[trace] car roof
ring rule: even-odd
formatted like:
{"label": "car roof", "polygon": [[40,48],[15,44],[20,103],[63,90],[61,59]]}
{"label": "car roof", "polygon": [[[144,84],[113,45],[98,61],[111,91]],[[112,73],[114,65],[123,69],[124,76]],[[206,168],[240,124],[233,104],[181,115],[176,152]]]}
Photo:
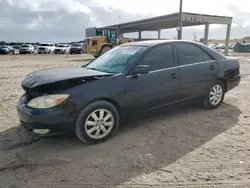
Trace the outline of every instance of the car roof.
{"label": "car roof", "polygon": [[199,46],[209,53],[211,55],[216,59],[218,60],[221,59],[225,59],[225,56],[224,56],[218,52],[199,42],[195,42],[186,40],[148,40],[144,41],[133,42],[122,44],[122,46],[143,46],[150,47],[155,46],[160,44],[175,43],[183,42],[191,44],[194,44]]}
{"label": "car roof", "polygon": [[122,44],[124,46],[148,46],[148,47],[164,43],[182,42],[186,42],[190,43],[201,44],[196,42],[185,40],[162,40],[158,39],[160,40],[151,40],[141,41],[133,42]]}

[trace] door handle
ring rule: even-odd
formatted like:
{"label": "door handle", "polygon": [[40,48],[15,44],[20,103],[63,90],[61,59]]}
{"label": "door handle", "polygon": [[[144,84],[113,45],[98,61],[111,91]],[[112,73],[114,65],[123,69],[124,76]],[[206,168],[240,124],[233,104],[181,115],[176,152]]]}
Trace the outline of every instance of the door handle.
{"label": "door handle", "polygon": [[169,77],[173,79],[175,79],[177,77],[176,73],[172,73],[172,75],[171,73]]}
{"label": "door handle", "polygon": [[210,70],[215,70],[217,68],[213,65],[211,65],[210,68]]}

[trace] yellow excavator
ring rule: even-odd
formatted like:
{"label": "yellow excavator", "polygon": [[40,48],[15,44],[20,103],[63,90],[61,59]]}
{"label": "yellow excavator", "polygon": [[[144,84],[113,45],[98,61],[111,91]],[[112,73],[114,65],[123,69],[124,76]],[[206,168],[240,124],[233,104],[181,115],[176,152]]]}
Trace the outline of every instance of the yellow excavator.
{"label": "yellow excavator", "polygon": [[85,31],[87,39],[87,43],[86,47],[84,51],[87,53],[91,54],[96,58],[103,54],[114,47],[120,44],[122,44],[135,41],[132,39],[119,39],[118,34],[118,28],[114,27],[94,28],[96,27],[92,28],[87,28]]}

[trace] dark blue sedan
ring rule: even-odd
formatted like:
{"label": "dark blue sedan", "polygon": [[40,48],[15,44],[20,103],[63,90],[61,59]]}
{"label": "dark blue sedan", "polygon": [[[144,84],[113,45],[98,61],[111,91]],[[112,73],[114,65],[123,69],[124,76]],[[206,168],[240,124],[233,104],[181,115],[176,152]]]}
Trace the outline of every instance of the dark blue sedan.
{"label": "dark blue sedan", "polygon": [[105,141],[116,133],[120,124],[120,119],[136,114],[136,115],[187,101],[193,101],[201,104],[208,109],[214,109],[219,107],[223,101],[225,93],[239,85],[240,81],[239,60],[233,57],[227,57],[204,45],[187,41],[174,41],[155,40],[151,41],[147,41],[123,44],[112,49],[102,55],[85,66],[73,67],[51,68],[29,73],[22,83],[24,93],[17,105],[18,112],[22,126],[36,134],[42,136],[72,132],[82,141],[87,144],[94,144]]}

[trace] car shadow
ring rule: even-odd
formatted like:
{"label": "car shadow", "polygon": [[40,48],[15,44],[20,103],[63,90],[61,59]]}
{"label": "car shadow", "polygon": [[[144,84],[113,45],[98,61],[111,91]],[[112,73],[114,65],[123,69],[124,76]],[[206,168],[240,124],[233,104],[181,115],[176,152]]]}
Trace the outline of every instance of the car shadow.
{"label": "car shadow", "polygon": [[207,110],[196,106],[180,107],[168,109],[164,109],[148,114],[140,118],[127,121],[123,123],[115,137],[103,143],[95,145],[89,146],[83,144],[74,137],[63,136],[39,139],[32,136],[20,128],[12,128],[0,133],[0,137],[2,142],[0,160],[0,173],[4,172],[0,177],[2,183],[13,182],[10,184],[19,186],[28,181],[31,186],[37,185],[49,186],[54,185],[58,187],[68,185],[72,187],[80,186],[84,187],[88,186],[93,187],[111,187],[120,185],[136,177],[144,174],[148,174],[166,167],[187,154],[195,150],[209,141],[237,124],[239,120],[240,110],[235,106],[223,103],[221,107],[215,110]]}

